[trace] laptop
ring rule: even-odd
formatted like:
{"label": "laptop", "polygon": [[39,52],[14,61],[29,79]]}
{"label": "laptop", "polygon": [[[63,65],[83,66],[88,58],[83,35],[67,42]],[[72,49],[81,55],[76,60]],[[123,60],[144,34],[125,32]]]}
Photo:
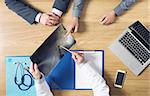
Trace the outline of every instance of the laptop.
{"label": "laptop", "polygon": [[116,39],[109,47],[112,52],[119,58],[120,58],[125,65],[137,76],[150,64],[150,32],[147,27],[143,25],[143,24],[139,22],[141,21],[137,21],[131,25]]}
{"label": "laptop", "polygon": [[67,52],[59,47],[61,46],[65,47],[69,49],[76,43],[76,42],[72,35],[70,34],[69,33],[66,37],[67,31],[63,25],[64,24],[60,24],[54,31],[41,45],[32,55],[33,56],[30,56],[31,61],[34,63],[38,64],[38,67],[40,71],[41,72],[46,76],[51,73],[54,68],[64,55],[64,53]]}

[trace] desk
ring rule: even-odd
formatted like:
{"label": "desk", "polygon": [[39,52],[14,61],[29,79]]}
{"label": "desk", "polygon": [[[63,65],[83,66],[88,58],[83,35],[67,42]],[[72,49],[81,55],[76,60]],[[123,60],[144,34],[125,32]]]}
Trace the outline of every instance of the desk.
{"label": "desk", "polygon": [[[111,89],[111,96],[149,96],[150,94],[149,89],[150,91],[150,72],[149,67],[139,76],[137,77],[131,73],[127,67],[107,48],[112,42],[112,41],[116,39],[126,27],[135,21],[139,20],[145,24],[150,29],[150,0],[141,0],[132,7],[128,12],[117,19],[116,23],[112,24],[113,25],[105,26],[101,25],[98,21],[102,15],[116,6],[121,0],[85,0],[86,2],[83,14],[81,20],[81,26],[79,32],[74,34],[77,41],[77,44],[71,49],[76,50],[81,49],[86,50],[105,49],[105,77],[107,82]],[[5,56],[12,55],[31,55],[39,46],[51,33],[56,27],[47,27],[40,24],[34,25],[30,25],[21,18],[11,11],[6,7],[3,0],[1,0],[0,3],[0,79],[0,83],[1,87],[0,88],[0,96],[5,96],[6,92],[5,88],[6,84],[5,79]],[[114,78],[117,69],[121,69],[127,71],[127,75],[123,89],[118,89],[113,87]],[[54,90],[55,96],[89,96],[93,92],[89,90],[82,91],[84,90],[70,90],[72,91],[66,90],[62,91]],[[28,0],[30,4],[41,10],[45,12],[49,11],[52,4],[52,0]],[[67,14],[63,18],[64,25],[66,26],[70,23],[71,19],[71,12],[73,3],[71,4]]]}

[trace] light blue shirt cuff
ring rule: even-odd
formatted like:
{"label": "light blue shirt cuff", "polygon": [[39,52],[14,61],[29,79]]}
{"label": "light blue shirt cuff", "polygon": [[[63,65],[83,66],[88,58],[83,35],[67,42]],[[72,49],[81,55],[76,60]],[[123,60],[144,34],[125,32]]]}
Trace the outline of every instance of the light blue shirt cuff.
{"label": "light blue shirt cuff", "polygon": [[118,16],[122,15],[124,11],[128,10],[130,6],[131,7],[136,1],[137,0],[122,0],[120,4],[114,9],[116,15]]}
{"label": "light blue shirt cuff", "polygon": [[118,6],[118,8],[117,6],[114,10],[116,15],[119,16],[122,14],[123,14],[123,13],[125,10]]}
{"label": "light blue shirt cuff", "polygon": [[73,10],[72,16],[75,17],[80,18],[81,10]]}

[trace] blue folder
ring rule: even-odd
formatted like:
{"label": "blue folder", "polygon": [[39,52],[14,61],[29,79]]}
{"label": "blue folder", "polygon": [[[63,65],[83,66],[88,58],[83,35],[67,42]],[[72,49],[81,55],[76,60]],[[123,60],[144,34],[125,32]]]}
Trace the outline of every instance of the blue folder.
{"label": "blue folder", "polygon": [[71,90],[75,89],[75,64],[74,59],[73,61],[71,54],[67,52],[66,52],[61,60],[57,65],[57,66],[54,67],[54,69],[52,69],[52,72],[48,74],[47,78],[46,76],[46,80],[51,88],[54,89],[69,90],[73,89]]}

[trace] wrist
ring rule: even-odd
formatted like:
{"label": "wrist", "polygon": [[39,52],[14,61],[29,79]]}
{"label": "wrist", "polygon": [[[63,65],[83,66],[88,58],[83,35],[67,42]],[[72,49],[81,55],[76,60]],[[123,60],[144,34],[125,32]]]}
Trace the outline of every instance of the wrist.
{"label": "wrist", "polygon": [[76,63],[76,64],[78,68],[82,68],[87,62],[85,59],[84,61],[80,63]]}
{"label": "wrist", "polygon": [[77,17],[72,17],[73,21],[77,21],[78,23],[79,19],[78,17]]}
{"label": "wrist", "polygon": [[74,17],[71,18],[75,19],[79,19],[79,17],[72,16]]}
{"label": "wrist", "polygon": [[39,80],[42,78],[42,74],[40,73],[35,77],[34,78],[34,79]]}
{"label": "wrist", "polygon": [[112,9],[112,14],[115,16],[117,16],[116,12],[113,10]]}

